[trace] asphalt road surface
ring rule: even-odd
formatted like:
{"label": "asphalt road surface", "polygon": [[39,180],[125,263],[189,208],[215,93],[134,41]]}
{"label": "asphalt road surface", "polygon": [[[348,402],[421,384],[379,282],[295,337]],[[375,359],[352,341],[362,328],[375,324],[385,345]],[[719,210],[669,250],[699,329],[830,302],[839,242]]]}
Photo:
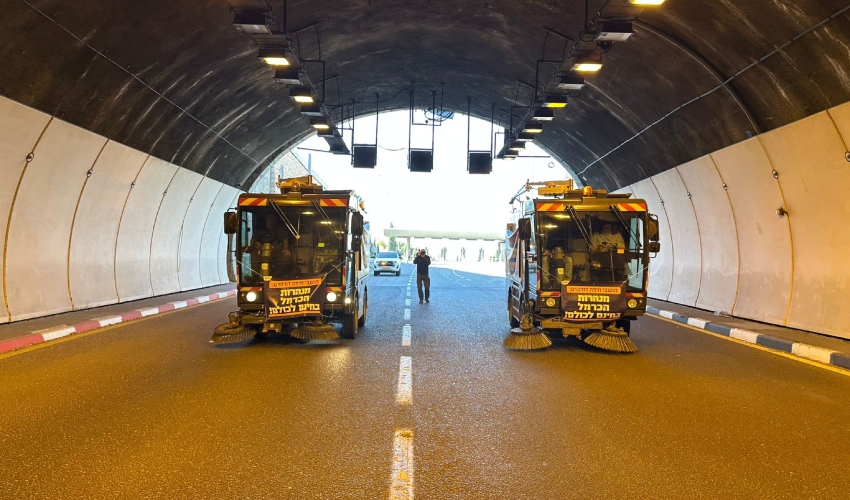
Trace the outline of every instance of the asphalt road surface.
{"label": "asphalt road surface", "polygon": [[411,265],[405,263],[401,276],[372,276],[367,323],[354,340],[300,343],[281,336],[222,347],[208,342],[214,327],[223,322],[236,301],[227,299],[41,345],[0,358],[0,498],[127,498],[448,499],[682,498],[849,498],[850,486],[850,376],[769,353],[651,317],[641,318],[631,331],[639,352],[631,355],[607,354],[574,341],[558,340],[547,351],[507,351],[501,344],[508,332],[503,277],[432,266],[432,303],[419,305]]}

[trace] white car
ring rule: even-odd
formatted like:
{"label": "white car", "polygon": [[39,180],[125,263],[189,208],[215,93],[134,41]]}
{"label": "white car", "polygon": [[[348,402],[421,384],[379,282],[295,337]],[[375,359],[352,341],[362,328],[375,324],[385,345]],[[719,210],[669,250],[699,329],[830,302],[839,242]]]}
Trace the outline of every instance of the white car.
{"label": "white car", "polygon": [[378,252],[378,253],[374,261],[374,275],[377,276],[381,273],[386,272],[390,272],[398,276],[400,275],[401,265],[401,260],[397,251],[387,251],[385,252]]}

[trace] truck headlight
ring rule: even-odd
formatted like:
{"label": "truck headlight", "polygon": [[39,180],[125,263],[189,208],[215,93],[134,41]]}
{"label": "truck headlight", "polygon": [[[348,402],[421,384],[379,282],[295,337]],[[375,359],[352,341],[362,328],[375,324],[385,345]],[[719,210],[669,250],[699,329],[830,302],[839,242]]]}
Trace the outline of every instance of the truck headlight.
{"label": "truck headlight", "polygon": [[245,296],[245,297],[248,302],[254,302],[258,299],[258,294],[253,291],[249,291]]}
{"label": "truck headlight", "polygon": [[336,301],[337,297],[337,295],[335,292],[331,291],[332,292],[328,292],[326,296],[327,301],[332,302]]}
{"label": "truck headlight", "polygon": [[550,297],[546,299],[546,306],[549,307],[554,307],[555,303],[556,302],[554,298]]}
{"label": "truck headlight", "polygon": [[631,309],[632,309],[636,308],[638,304],[636,300],[634,299],[629,299],[627,303],[627,306]]}
{"label": "truck headlight", "polygon": [[352,301],[353,300],[349,297],[347,297],[344,299],[344,303],[346,304],[350,304]]}

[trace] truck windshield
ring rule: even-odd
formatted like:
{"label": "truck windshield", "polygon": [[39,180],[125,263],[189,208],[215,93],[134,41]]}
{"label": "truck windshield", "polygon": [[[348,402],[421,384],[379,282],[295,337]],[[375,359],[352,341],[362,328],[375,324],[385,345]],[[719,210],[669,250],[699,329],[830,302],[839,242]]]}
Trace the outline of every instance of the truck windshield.
{"label": "truck windshield", "polygon": [[242,284],[263,284],[264,277],[287,278],[328,273],[326,284],[341,284],[341,268],[344,261],[347,242],[347,208],[334,208],[311,206],[283,206],[252,207],[241,212],[237,252],[240,266],[240,276]]}
{"label": "truck windshield", "polygon": [[[536,234],[538,239],[541,290],[559,290],[562,283],[571,281],[588,282],[626,282],[628,290],[639,291],[644,287],[647,260],[644,254],[644,212],[637,213],[601,211],[595,212],[582,211],[571,214],[566,212],[539,212]],[[573,219],[576,214],[579,220]]]}

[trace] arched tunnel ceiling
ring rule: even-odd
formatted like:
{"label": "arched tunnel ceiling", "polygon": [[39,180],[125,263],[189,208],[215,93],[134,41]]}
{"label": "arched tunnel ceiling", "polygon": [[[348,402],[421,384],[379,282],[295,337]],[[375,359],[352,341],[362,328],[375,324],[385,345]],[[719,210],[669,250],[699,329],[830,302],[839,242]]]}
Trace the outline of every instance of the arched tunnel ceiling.
{"label": "arched tunnel ceiling", "polygon": [[[234,30],[232,8],[255,6],[258,0],[147,0],[142,2],[125,0],[5,0],[0,24],[0,94],[110,138],[231,185],[246,185],[270,159],[310,134],[309,122],[289,99],[285,87],[272,81],[273,70],[258,59],[255,40]],[[590,18],[602,7],[637,20],[631,41],[616,44],[602,59],[605,65],[546,127],[537,141],[589,184],[615,189],[737,142],[850,100],[850,11],[846,0],[667,1],[662,6],[641,9],[626,5],[626,0],[590,0]],[[416,82],[416,107],[430,106],[430,91],[443,89],[443,107],[464,113],[470,96],[473,115],[489,120],[493,104],[497,118],[507,123],[511,105],[529,105],[533,81],[538,58],[563,60],[565,42],[554,32],[576,39],[583,28],[586,8],[584,0],[413,0],[289,0],[285,24],[302,59],[319,58],[326,61],[327,104],[357,102],[357,114],[374,112],[375,93],[381,93],[382,109],[407,108],[410,83]],[[541,92],[559,67],[541,65]],[[306,69],[313,83],[321,79],[321,65],[309,64]],[[281,25],[284,1],[270,2]]]}

